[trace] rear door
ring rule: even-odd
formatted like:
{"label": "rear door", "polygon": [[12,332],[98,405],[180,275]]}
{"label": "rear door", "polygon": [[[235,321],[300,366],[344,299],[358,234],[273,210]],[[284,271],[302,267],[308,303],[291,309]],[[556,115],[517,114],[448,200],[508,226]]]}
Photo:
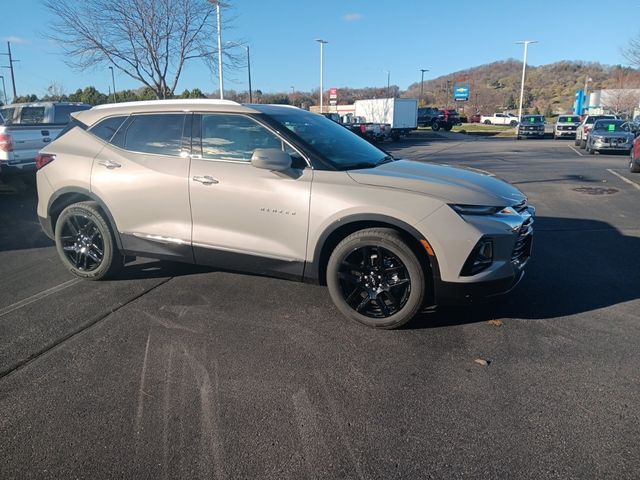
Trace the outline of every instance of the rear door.
{"label": "rear door", "polygon": [[275,133],[249,116],[223,113],[207,113],[194,117],[194,148],[191,163],[189,186],[193,221],[193,245],[196,262],[234,270],[301,278],[305,260],[310,196],[313,173],[312,168],[302,168],[285,173],[279,173],[253,167],[250,161],[255,148],[272,148],[285,149],[297,162],[305,160]]}
{"label": "rear door", "polygon": [[[191,242],[191,217],[187,182],[189,170],[188,148],[183,147],[185,138],[190,142],[189,131],[191,114],[177,113],[154,113],[133,115],[120,125],[108,144],[94,159],[92,170],[91,185],[92,191],[105,202],[113,216],[126,250],[139,253],[147,252],[161,258],[168,258],[185,261],[192,261]],[[101,126],[108,125],[106,119],[95,127],[96,132],[104,130]]]}

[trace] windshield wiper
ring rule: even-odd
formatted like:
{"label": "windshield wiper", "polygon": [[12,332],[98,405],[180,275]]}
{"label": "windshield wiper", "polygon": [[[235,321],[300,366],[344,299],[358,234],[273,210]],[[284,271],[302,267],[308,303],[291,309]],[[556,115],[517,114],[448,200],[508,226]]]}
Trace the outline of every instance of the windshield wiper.
{"label": "windshield wiper", "polygon": [[374,166],[378,166],[384,164],[394,161],[395,159],[394,157],[390,155],[386,155],[386,156],[376,162]]}

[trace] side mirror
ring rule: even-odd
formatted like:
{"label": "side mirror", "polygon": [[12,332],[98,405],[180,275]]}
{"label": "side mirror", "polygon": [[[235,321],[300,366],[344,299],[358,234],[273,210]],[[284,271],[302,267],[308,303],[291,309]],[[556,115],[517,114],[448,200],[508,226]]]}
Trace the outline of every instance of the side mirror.
{"label": "side mirror", "polygon": [[254,167],[274,171],[284,171],[290,169],[292,165],[292,160],[289,154],[279,149],[274,149],[270,148],[266,149],[262,148],[257,148],[254,152],[251,159],[251,163]]}

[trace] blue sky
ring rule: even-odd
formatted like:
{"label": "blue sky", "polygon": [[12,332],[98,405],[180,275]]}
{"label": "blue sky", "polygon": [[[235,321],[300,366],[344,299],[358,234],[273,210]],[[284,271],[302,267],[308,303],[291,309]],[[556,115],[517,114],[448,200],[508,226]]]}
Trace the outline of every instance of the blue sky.
{"label": "blue sky", "polygon": [[[500,0],[396,0],[392,1],[372,0],[228,0],[234,7],[232,28],[224,32],[223,41],[244,41],[251,47],[252,88],[268,92],[298,90],[309,91],[319,86],[319,46],[313,39],[326,38],[324,85],[340,87],[386,86],[388,69],[392,83],[403,89],[420,79],[420,68],[427,68],[425,80],[466,68],[505,59],[522,57],[522,46],[513,42],[524,39],[539,40],[529,51],[529,64],[538,65],[563,60],[597,61],[606,64],[626,64],[620,50],[629,39],[640,31],[637,20],[640,15],[640,5],[630,2],[618,5],[610,11],[611,21],[601,0],[553,1],[542,0],[527,2]],[[91,84],[105,93],[111,82],[108,69],[77,72],[67,66],[58,47],[41,36],[51,19],[39,0],[0,0],[3,12],[2,40],[12,39],[13,56],[21,61],[15,66],[18,94],[34,93],[42,96],[53,81],[62,84],[66,94]],[[177,90],[198,87],[207,93],[217,89],[217,79],[198,62],[186,66]],[[225,88],[247,90],[246,71],[225,71]],[[119,73],[116,77],[117,88],[137,88],[139,84]],[[9,70],[1,69],[8,87],[10,91]],[[1,42],[0,52],[6,52],[6,42]],[[596,25],[597,18],[603,18],[603,27]]]}

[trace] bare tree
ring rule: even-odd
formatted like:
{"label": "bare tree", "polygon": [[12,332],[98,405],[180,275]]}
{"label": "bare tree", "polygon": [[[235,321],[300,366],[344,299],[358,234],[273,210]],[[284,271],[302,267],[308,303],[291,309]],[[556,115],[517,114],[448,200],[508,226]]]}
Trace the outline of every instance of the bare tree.
{"label": "bare tree", "polygon": [[623,56],[630,62],[630,64],[636,68],[640,68],[640,34],[630,40],[626,48],[622,49]]}
{"label": "bare tree", "polygon": [[[153,90],[158,98],[164,99],[173,95],[186,63],[195,59],[202,59],[215,70],[214,58],[217,54],[215,6],[205,0],[82,0],[45,0],[44,4],[56,20],[46,36],[58,42],[67,54],[67,63],[78,70],[103,65],[111,65]],[[234,56],[225,52],[225,56],[233,62]]]}

